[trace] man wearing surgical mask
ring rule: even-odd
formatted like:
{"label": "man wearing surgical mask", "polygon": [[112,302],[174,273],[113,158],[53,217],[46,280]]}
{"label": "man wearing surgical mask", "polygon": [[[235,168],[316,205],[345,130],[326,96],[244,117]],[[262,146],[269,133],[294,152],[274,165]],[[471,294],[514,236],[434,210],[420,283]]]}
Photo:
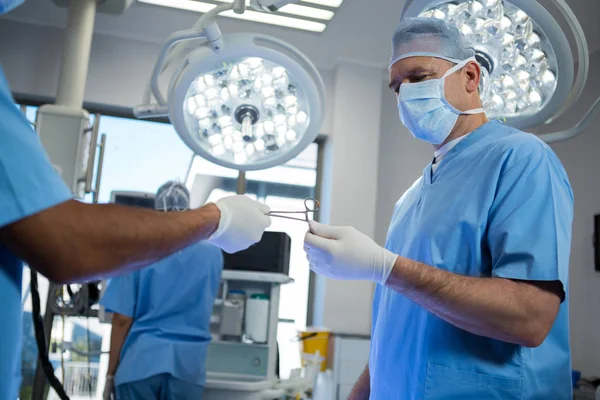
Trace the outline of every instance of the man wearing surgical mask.
{"label": "man wearing surgical mask", "polygon": [[[22,275],[24,263],[54,282],[64,283],[129,272],[154,263],[176,252],[204,240],[230,253],[245,249],[260,240],[264,231],[270,224],[269,207],[243,196],[232,196],[193,210],[171,213],[127,207],[114,204],[87,204],[74,200],[69,189],[52,167],[37,135],[15,105],[0,65],[0,329],[0,400],[12,400],[18,397],[22,321],[21,310]],[[0,14],[10,11],[23,2],[0,0]]]}
{"label": "man wearing surgical mask", "polygon": [[351,394],[350,400],[527,399],[572,399],[571,370],[568,325],[568,270],[573,212],[573,195],[565,170],[551,149],[535,136],[486,118],[480,95],[482,69],[457,29],[437,19],[411,18],[402,21],[393,35],[389,86],[397,95],[400,118],[415,138],[431,143],[435,156],[422,175],[397,202],[384,249],[352,227],[333,227],[312,222],[304,244],[312,270],[329,278],[374,281],[377,285],[374,298],[370,361]]}

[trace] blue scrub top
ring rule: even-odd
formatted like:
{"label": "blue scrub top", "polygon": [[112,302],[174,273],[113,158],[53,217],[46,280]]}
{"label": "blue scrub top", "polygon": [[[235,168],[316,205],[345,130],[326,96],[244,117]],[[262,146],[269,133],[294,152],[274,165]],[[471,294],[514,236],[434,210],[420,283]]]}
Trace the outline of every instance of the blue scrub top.
{"label": "blue scrub top", "polygon": [[205,362],[208,345],[211,339],[210,328],[210,318],[214,302],[218,292],[223,265],[223,255],[220,249],[206,243],[199,242],[144,269],[125,275],[112,278],[100,303],[108,310],[133,318],[133,322],[121,352],[120,361],[115,378],[116,385],[142,380],[152,376],[167,373],[180,380],[203,386],[206,378]]}
{"label": "blue scrub top", "polygon": [[[564,291],[568,292],[568,271],[573,213],[573,194],[565,171],[553,151],[534,135],[524,133],[493,120],[473,132],[448,153],[433,176],[429,164],[423,174],[396,204],[388,235],[386,248],[404,257],[454,273],[476,277],[496,277],[520,280],[561,281]],[[370,356],[371,400],[422,400],[454,399],[469,400],[563,400],[572,399],[571,370],[567,300],[563,301],[553,327],[544,343],[536,348],[528,348],[472,334],[441,319],[391,289],[378,286],[374,296],[371,352]]]}
{"label": "blue scrub top", "polygon": [[[73,198],[72,194],[52,166],[36,134],[29,123],[15,105],[2,69],[0,66],[0,228]],[[21,333],[22,329],[21,306],[22,273],[23,262],[0,243],[0,399],[17,399],[20,382]]]}

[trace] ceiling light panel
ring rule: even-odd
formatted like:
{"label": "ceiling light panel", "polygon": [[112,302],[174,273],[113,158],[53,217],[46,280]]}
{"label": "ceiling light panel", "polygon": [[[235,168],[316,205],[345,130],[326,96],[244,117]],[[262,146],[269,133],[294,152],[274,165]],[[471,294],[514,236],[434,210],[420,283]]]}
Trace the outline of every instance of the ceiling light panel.
{"label": "ceiling light panel", "polygon": [[[333,11],[323,9],[310,6],[305,6],[293,4],[288,4],[277,11],[281,13],[321,20],[327,21],[332,19],[334,15]],[[234,0],[212,0],[215,1],[225,3],[232,3]],[[250,0],[246,0],[246,4],[249,8]]]}
{"label": "ceiling light panel", "polygon": [[301,0],[301,3],[308,3],[329,7],[336,8],[340,6],[342,4],[343,0]]}
{"label": "ceiling light panel", "polygon": [[[334,17],[334,10],[320,8],[319,6],[335,8],[340,6],[343,0],[303,0],[302,5],[296,4],[290,4],[283,7],[276,13],[269,13],[256,11],[247,9],[244,14],[237,14],[232,11],[228,11],[221,14],[222,16],[255,22],[308,31],[319,33],[324,31],[327,27],[326,23]],[[196,12],[205,13],[214,8],[217,5],[208,1],[184,0],[138,0],[138,2],[148,4]],[[212,0],[215,2],[222,2],[231,3],[233,0]],[[245,1],[249,4],[249,0]]]}

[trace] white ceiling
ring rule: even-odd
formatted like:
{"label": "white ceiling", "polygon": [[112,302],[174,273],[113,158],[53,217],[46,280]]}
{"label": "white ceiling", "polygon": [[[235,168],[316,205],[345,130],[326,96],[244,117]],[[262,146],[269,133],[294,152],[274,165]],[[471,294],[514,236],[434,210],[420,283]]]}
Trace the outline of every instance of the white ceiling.
{"label": "white ceiling", "polygon": [[[317,34],[243,21],[222,18],[219,22],[223,33],[244,32],[253,31],[275,36],[291,43],[304,52],[321,69],[332,69],[338,60],[346,60],[385,68],[388,60],[390,37],[398,20],[405,0],[345,0],[324,33]],[[97,33],[131,39],[160,43],[170,34],[175,31],[191,27],[199,16],[195,13],[135,3],[124,15],[118,16],[98,15],[95,28]],[[49,0],[27,0],[23,6],[4,17],[25,22],[61,27],[66,24],[66,10],[56,6]],[[598,20],[600,2],[595,0],[567,0],[584,27],[591,52],[600,49],[600,24]],[[538,0],[545,5],[551,0]]]}

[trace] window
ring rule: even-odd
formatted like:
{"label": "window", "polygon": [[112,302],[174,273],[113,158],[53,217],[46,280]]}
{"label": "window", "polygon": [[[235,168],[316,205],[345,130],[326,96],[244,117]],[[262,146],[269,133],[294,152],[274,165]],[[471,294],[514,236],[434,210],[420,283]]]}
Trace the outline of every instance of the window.
{"label": "window", "polygon": [[111,192],[115,190],[141,191],[154,193],[160,185],[169,180],[178,180],[184,183],[193,155],[192,151],[182,142],[172,126],[168,124],[113,117],[102,116],[100,120],[99,132],[107,135],[106,146],[100,187],[99,202],[104,203],[109,202]]}

